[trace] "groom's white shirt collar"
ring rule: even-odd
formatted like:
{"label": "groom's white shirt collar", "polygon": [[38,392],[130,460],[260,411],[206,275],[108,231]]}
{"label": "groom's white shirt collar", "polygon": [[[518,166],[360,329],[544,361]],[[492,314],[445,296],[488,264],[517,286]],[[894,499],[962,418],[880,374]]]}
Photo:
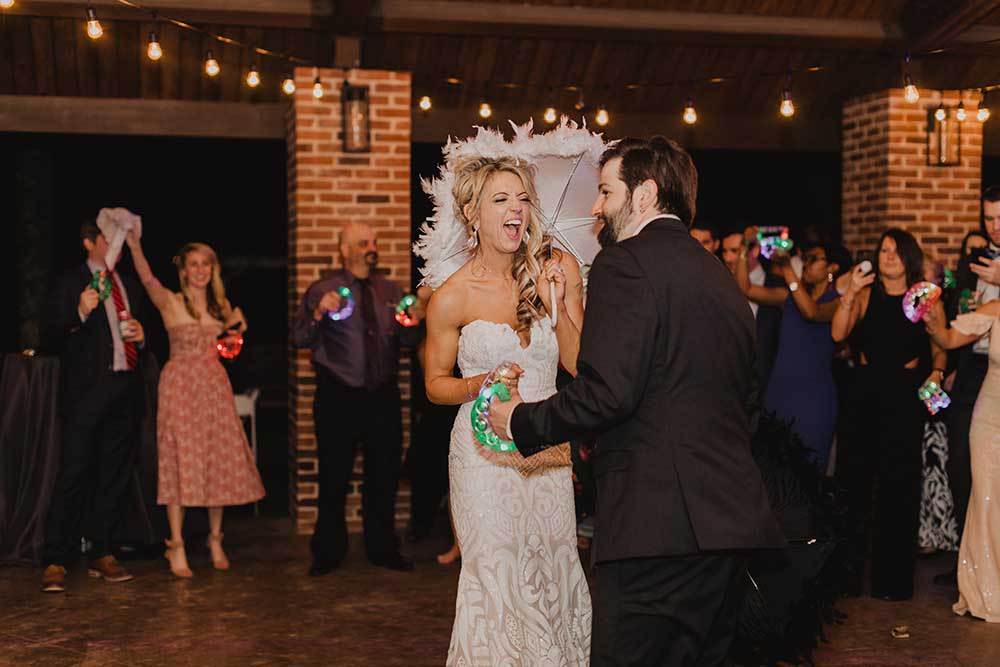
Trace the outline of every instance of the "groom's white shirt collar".
{"label": "groom's white shirt collar", "polygon": [[630,238],[637,235],[649,224],[655,220],[664,218],[676,220],[676,221],[680,222],[680,218],[674,214],[664,213],[657,213],[638,225],[633,233],[628,234],[623,238]]}

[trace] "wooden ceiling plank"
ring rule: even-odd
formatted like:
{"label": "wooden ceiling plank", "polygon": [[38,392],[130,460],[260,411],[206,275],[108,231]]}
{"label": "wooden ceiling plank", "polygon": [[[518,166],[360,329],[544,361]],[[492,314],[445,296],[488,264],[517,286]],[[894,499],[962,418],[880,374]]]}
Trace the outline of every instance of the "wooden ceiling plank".
{"label": "wooden ceiling plank", "polygon": [[164,54],[157,64],[160,70],[161,94],[161,99],[180,99],[180,78],[182,74],[181,63],[182,65],[181,40],[180,29],[174,25],[161,23],[159,27],[159,36]]}
{"label": "wooden ceiling plank", "polygon": [[11,42],[13,51],[15,89],[18,94],[37,95],[35,71],[35,63],[33,55],[32,34],[28,22],[23,22],[14,29]]}
{"label": "wooden ceiling plank", "polygon": [[[53,43],[49,47],[53,49],[55,62],[56,88],[57,94],[63,96],[78,96],[80,93],[76,76],[77,64],[76,60],[77,52],[75,46],[77,38],[87,38],[78,32],[79,21],[63,18],[54,18],[53,23]],[[113,52],[113,48],[108,50]]]}
{"label": "wooden ceiling plank", "polygon": [[16,62],[14,36],[15,27],[22,19],[15,17],[8,17],[0,14],[0,95],[11,95],[16,92],[15,67]]}
{"label": "wooden ceiling plank", "polygon": [[910,0],[903,9],[901,17],[906,43],[911,51],[919,52],[948,45],[959,36],[994,13],[998,5],[996,0]]}
{"label": "wooden ceiling plank", "polygon": [[30,28],[32,35],[32,56],[35,63],[35,83],[38,94],[45,95],[52,95],[57,94],[53,43],[52,27],[50,18],[40,18],[31,21]]}
{"label": "wooden ceiling plank", "polygon": [[93,40],[86,36],[84,22],[80,21],[76,23],[78,33],[76,41],[78,90],[81,96],[93,97],[98,95],[97,72],[98,49],[103,45],[114,44],[118,37],[121,26],[111,22],[103,22],[104,35],[99,39]]}

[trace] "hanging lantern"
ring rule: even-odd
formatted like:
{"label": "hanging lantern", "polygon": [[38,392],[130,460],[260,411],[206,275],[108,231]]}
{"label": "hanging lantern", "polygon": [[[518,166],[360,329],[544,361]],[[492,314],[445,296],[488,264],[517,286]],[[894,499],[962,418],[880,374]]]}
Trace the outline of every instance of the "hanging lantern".
{"label": "hanging lantern", "polygon": [[356,153],[370,152],[370,119],[369,88],[365,86],[355,86],[345,81],[341,90],[341,94],[343,125],[343,151]]}

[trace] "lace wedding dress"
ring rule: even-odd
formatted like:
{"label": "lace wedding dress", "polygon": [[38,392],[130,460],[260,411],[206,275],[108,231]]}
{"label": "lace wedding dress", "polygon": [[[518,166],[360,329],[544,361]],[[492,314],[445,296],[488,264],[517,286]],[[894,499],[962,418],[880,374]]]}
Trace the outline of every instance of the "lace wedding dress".
{"label": "lace wedding dress", "polygon": [[[452,431],[449,458],[451,511],[462,555],[454,624],[447,663],[450,667],[495,666],[509,667],[588,666],[591,640],[591,599],[577,551],[573,488],[569,466],[536,470],[525,478],[517,470],[490,462],[491,450],[484,449],[473,437],[470,420],[471,402],[461,406]],[[533,324],[529,346],[523,348],[516,332],[507,324],[476,320],[464,327],[459,338],[458,361],[464,378],[487,372],[506,360],[516,363],[525,371],[518,384],[524,401],[539,401],[554,393],[558,359],[558,342],[547,318]]]}

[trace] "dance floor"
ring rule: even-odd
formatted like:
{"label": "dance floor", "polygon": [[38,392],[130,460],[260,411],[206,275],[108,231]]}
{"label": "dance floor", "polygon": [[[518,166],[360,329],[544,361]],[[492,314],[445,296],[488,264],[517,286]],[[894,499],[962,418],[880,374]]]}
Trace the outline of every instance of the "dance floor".
{"label": "dance floor", "polygon": [[[344,568],[318,580],[304,575],[309,562],[306,538],[292,536],[288,520],[240,517],[227,526],[226,544],[234,569],[224,573],[211,571],[206,547],[190,542],[189,555],[196,579],[184,582],[171,577],[163,560],[127,563],[137,579],[119,585],[88,579],[82,567],[71,571],[68,593],[60,595],[38,593],[39,570],[16,567],[0,568],[0,667],[126,666],[186,667],[307,666],[399,666],[442,665],[448,648],[458,569],[434,563],[434,554],[446,546],[441,539],[428,539],[406,550],[418,562],[415,573],[395,573],[372,567],[365,562],[357,542]],[[930,577],[945,566],[939,558],[920,561],[918,598],[908,603],[888,603],[865,598],[844,601],[838,606],[850,619],[829,631],[830,642],[815,654],[820,667],[932,665],[936,667],[1000,665],[1000,628],[951,614],[952,591],[932,586]],[[910,625],[910,639],[892,639],[891,626]]]}

